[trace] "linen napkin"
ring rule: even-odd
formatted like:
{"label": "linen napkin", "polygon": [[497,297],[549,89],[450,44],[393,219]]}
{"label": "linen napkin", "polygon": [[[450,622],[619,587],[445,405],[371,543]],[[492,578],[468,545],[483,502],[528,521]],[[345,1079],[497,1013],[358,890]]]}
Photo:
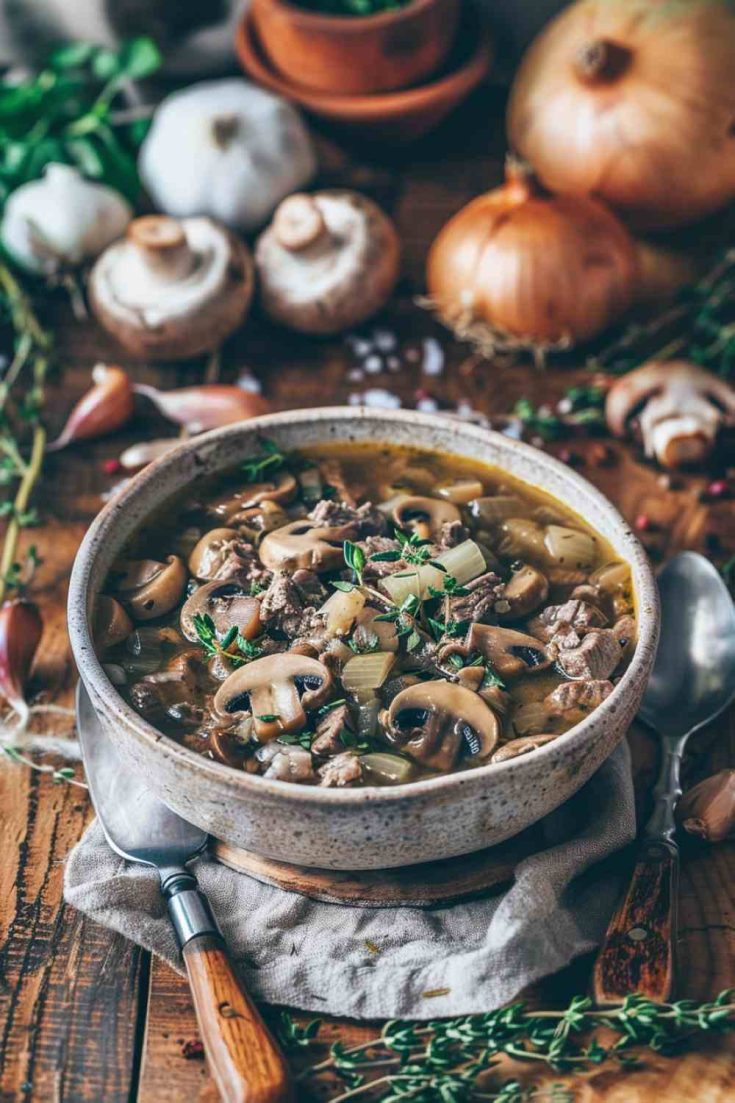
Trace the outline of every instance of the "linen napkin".
{"label": "linen napkin", "polygon": [[[318,902],[258,882],[204,857],[193,866],[252,995],[267,1002],[354,1018],[432,1018],[488,1011],[512,999],[527,985],[563,967],[576,956],[592,949],[603,935],[621,885],[600,862],[635,837],[635,816],[629,752],[624,742],[579,793],[541,823],[545,847],[519,863],[510,887],[478,899],[429,909],[407,908],[364,909]],[[157,954],[181,971],[180,957],[154,870],[125,862],[110,849],[96,820],[70,854],[65,873],[65,899],[79,910]]]}

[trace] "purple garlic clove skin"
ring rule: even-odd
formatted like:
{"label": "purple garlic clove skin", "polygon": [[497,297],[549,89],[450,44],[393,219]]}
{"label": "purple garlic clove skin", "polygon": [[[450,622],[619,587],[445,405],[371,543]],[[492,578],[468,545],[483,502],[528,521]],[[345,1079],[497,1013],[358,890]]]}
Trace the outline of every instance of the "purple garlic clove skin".
{"label": "purple garlic clove skin", "polygon": [[700,782],[682,796],[677,809],[677,819],[685,831],[711,843],[716,843],[735,836],[735,769],[725,769]]}
{"label": "purple garlic clove skin", "polygon": [[25,690],[33,660],[42,635],[43,623],[37,607],[30,602],[18,600],[7,602],[0,607],[0,694],[17,714],[21,731],[27,725],[29,710],[25,697]]}

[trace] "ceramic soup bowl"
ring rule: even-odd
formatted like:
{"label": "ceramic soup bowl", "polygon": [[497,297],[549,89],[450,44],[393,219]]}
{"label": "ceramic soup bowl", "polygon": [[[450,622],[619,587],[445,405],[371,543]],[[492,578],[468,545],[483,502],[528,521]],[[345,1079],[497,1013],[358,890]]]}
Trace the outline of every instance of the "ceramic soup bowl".
{"label": "ceramic soup bowl", "polygon": [[[497,844],[523,830],[568,799],[592,775],[623,738],[637,710],[654,658],[658,627],[657,589],[646,555],[628,526],[607,499],[576,473],[540,451],[496,433],[457,420],[412,412],[377,411],[364,408],[324,408],[268,415],[194,438],[139,473],[101,512],[88,531],[74,564],[69,597],[69,629],[78,669],[102,723],[130,764],[171,808],[221,840],[273,859],[332,869],[378,869],[449,858]],[[311,787],[254,776],[204,758],[157,731],[123,700],[107,676],[94,650],[89,618],[110,566],[141,522],[194,480],[229,469],[255,451],[259,434],[273,439],[285,450],[323,442],[383,442],[426,447],[490,463],[566,502],[608,541],[618,556],[631,566],[640,637],[632,661],[610,696],[588,717],[552,742],[517,759],[390,788],[339,789]]]}

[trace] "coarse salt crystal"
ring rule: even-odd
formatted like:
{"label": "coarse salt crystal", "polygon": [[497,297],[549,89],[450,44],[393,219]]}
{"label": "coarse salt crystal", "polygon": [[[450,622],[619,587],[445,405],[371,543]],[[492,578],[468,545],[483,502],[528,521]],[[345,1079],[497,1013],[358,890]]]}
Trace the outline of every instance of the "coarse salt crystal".
{"label": "coarse salt crystal", "polygon": [[259,394],[262,393],[262,384],[249,370],[244,370],[237,379],[237,386],[246,392]]}
{"label": "coarse salt crystal", "polygon": [[427,337],[422,340],[423,353],[422,370],[423,374],[431,376],[437,376],[442,374],[445,360],[443,348],[437,339],[432,337]]}
{"label": "coarse salt crystal", "polygon": [[348,401],[350,405],[363,405],[372,407],[387,408],[400,408],[402,404],[400,397],[384,389],[378,388],[372,388],[360,393],[355,393],[349,396]]}
{"label": "coarse salt crystal", "polygon": [[363,361],[363,366],[365,371],[370,374],[377,374],[381,372],[384,366],[382,358],[378,355],[372,354]]}
{"label": "coarse salt crystal", "polygon": [[394,350],[397,346],[397,337],[389,330],[376,328],[372,334],[375,345],[380,352],[389,352]]}
{"label": "coarse salt crystal", "polygon": [[426,397],[418,400],[416,405],[416,409],[422,412],[436,412],[439,408],[439,404],[435,398],[431,397]]}

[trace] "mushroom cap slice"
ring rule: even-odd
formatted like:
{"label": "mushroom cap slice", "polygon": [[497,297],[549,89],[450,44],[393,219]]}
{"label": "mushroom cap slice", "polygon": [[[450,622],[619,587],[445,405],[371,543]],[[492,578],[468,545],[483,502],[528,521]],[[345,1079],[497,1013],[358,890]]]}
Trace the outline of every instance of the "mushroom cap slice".
{"label": "mushroom cap slice", "polygon": [[266,501],[282,503],[290,502],[295,495],[298,485],[295,476],[286,470],[277,474],[274,480],[248,484],[234,492],[230,492],[209,503],[209,509],[216,515],[225,519],[229,522],[240,512],[257,506]]}
{"label": "mushroom cap slice", "polygon": [[545,575],[536,567],[526,564],[513,573],[504,589],[503,598],[508,604],[509,608],[502,613],[496,608],[500,620],[512,620],[521,618],[536,610],[547,599],[549,588],[548,580]]}
{"label": "mushroom cap slice", "polygon": [[152,215],[132,220],[125,237],[108,247],[97,260],[89,279],[89,294],[92,310],[102,325],[136,357],[163,360],[188,358],[216,348],[245,319],[254,291],[254,268],[248,247],[221,225],[207,218],[188,218],[180,221],[166,216]]}
{"label": "mushroom cap slice", "polygon": [[263,538],[259,546],[259,556],[264,566],[273,571],[293,571],[299,569],[307,569],[318,573],[337,569],[344,563],[343,548],[344,541],[355,535],[355,524],[335,526],[321,526],[307,519],[300,519],[270,532]]}
{"label": "mushroom cap slice", "polygon": [[384,710],[380,716],[386,739],[401,751],[428,768],[440,771],[447,771],[453,768],[462,752],[478,762],[486,760],[492,754],[500,735],[500,723],[496,715],[480,697],[471,690],[446,680],[417,683],[401,691],[393,700],[388,710]]}
{"label": "mushroom cap slice", "polygon": [[187,639],[195,641],[199,639],[194,620],[195,615],[210,615],[218,634],[222,635],[235,625],[245,639],[252,639],[260,633],[261,629],[259,600],[249,594],[244,585],[234,579],[227,580],[215,580],[198,587],[189,597],[181,609],[180,618],[181,631]]}
{"label": "mushroom cap slice", "polygon": [[96,600],[93,621],[93,631],[96,647],[102,650],[112,647],[126,639],[133,631],[133,623],[123,607],[117,600],[107,595],[99,594]]}
{"label": "mushroom cap slice", "polygon": [[401,499],[393,508],[393,520],[400,528],[409,528],[417,531],[422,538],[439,537],[443,524],[461,521],[461,513],[457,506],[446,500],[420,496],[409,496]]}
{"label": "mushroom cap slice", "polygon": [[646,455],[657,458],[666,468],[701,462],[712,450],[720,426],[735,424],[735,391],[726,381],[688,361],[652,361],[621,377],[609,391],[606,401],[605,413],[608,426],[615,435],[624,436],[633,418],[637,415]]}
{"label": "mushroom cap slice", "polygon": [[300,731],[306,723],[306,712],[320,706],[328,697],[332,688],[332,678],[328,669],[316,659],[290,652],[261,657],[233,672],[220,687],[215,695],[214,706],[216,713],[223,717],[246,711],[252,714],[255,736],[261,742],[266,742],[285,732]]}
{"label": "mushroom cap slice", "polygon": [[475,623],[470,628],[465,640],[449,644],[442,648],[439,658],[442,662],[452,654],[459,654],[466,657],[478,651],[491,665],[494,672],[504,679],[540,671],[549,667],[553,661],[545,645],[536,638],[508,628]]}
{"label": "mushroom cap slice", "polygon": [[541,746],[558,738],[558,734],[543,733],[536,735],[521,737],[504,744],[492,756],[491,762],[496,763],[513,759],[536,749]]}
{"label": "mushroom cap slice", "polygon": [[115,581],[115,588],[120,602],[135,621],[147,621],[164,615],[172,610],[180,600],[187,578],[186,566],[178,556],[170,555],[162,562],[154,560],[125,560],[116,565],[111,573]]}
{"label": "mushroom cap slice", "polygon": [[257,241],[255,259],[259,277],[261,301],[266,312],[277,321],[299,331],[318,334],[335,333],[354,326],[379,310],[391,294],[399,273],[400,250],[398,236],[391,221],[371,199],[352,191],[329,190],[290,196],[276,212],[274,220]]}
{"label": "mushroom cap slice", "polygon": [[197,543],[190,554],[188,561],[188,569],[194,577],[201,580],[210,580],[215,578],[217,571],[222,565],[233,548],[241,539],[240,535],[236,529],[222,527],[212,529],[205,533]]}

